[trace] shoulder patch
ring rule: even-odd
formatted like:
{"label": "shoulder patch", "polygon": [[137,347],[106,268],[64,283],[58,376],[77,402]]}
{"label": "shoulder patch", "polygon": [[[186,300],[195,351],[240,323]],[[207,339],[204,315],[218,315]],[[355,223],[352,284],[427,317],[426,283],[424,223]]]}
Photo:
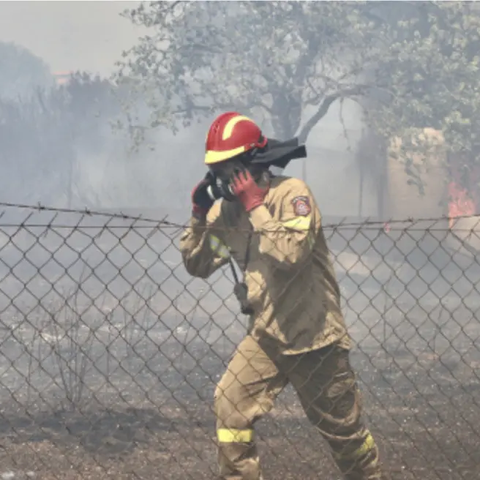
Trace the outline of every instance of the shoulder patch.
{"label": "shoulder patch", "polygon": [[293,198],[292,202],[294,210],[295,215],[298,216],[308,216],[311,212],[311,207],[309,198],[306,196],[298,196],[294,198]]}

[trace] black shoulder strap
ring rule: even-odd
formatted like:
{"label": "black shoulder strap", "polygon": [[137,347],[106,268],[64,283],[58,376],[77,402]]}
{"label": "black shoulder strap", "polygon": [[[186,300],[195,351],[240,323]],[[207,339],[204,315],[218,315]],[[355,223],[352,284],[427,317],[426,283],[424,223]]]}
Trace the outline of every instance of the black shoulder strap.
{"label": "black shoulder strap", "polygon": [[245,274],[246,269],[247,269],[250,258],[250,251],[252,236],[253,232],[251,229],[248,234],[246,250],[245,254],[243,271]]}
{"label": "black shoulder strap", "polygon": [[[250,253],[251,241],[253,232],[254,231],[250,230],[248,235],[247,242],[246,250],[245,254],[243,267],[242,272],[245,274],[250,258]],[[229,261],[229,262],[234,280],[237,285],[239,283],[239,279],[235,268],[231,257],[230,256]]]}

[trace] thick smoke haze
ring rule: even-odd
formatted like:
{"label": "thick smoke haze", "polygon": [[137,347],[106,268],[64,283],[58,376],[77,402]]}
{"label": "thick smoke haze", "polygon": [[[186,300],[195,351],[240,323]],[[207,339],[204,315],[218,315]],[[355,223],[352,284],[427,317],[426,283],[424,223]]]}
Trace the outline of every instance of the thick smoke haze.
{"label": "thick smoke haze", "polygon": [[24,46],[47,62],[53,71],[86,70],[106,76],[112,73],[116,61],[124,49],[128,49],[136,40],[141,33],[138,28],[119,15],[125,9],[134,8],[139,2],[93,1],[43,1],[35,2],[31,1],[21,2],[8,1],[0,3],[0,41],[12,41]]}
{"label": "thick smoke haze", "polygon": [[[101,154],[77,151],[74,184],[85,194],[70,199],[74,206],[82,206],[86,199],[100,208],[188,208],[191,186],[203,172],[203,157],[205,132],[209,123],[209,119],[193,127],[182,130],[176,135],[160,130],[154,134],[155,151],[147,150],[139,154],[126,154],[127,140],[111,134],[105,129],[105,146]],[[134,7],[138,2],[0,2],[0,42],[12,42],[26,48],[45,62],[52,72],[83,71],[106,78],[111,75],[122,52],[132,46],[144,32],[119,15],[125,9]],[[309,155],[305,169],[308,181],[324,214],[345,216],[355,215],[370,216],[378,214],[374,194],[364,193],[360,203],[360,180],[355,158],[356,145],[361,135],[361,125],[359,109],[355,103],[346,101],[343,106],[342,125],[339,103],[334,104],[325,118],[314,128],[307,143]],[[41,190],[24,192],[16,189],[14,198],[1,198],[6,201],[47,201],[51,204],[66,204],[69,195],[64,192],[70,187],[65,186],[65,190],[46,197]],[[285,173],[302,177],[302,166],[299,160],[291,164]],[[38,185],[42,182],[42,169],[38,168]],[[364,192],[372,192],[370,188],[363,188]]]}

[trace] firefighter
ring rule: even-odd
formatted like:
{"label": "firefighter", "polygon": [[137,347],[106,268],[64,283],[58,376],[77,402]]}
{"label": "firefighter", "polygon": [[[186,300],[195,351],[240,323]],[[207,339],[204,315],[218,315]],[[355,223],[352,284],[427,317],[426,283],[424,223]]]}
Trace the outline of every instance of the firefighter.
{"label": "firefighter", "polygon": [[[275,158],[268,159],[270,142],[252,120],[235,112],[228,112],[219,116],[212,124],[207,135],[205,162],[209,170],[206,176],[192,191],[192,219],[182,235],[180,245],[184,266],[192,276],[206,278],[233,259],[243,272],[247,293],[249,324],[247,335],[240,343],[216,389],[214,397],[220,478],[226,480],[260,480],[262,476],[254,435],[254,423],[272,409],[277,396],[289,382],[295,388],[307,417],[329,444],[334,460],[347,480],[374,480],[387,478],[381,471],[377,446],[370,432],[362,422],[360,396],[355,375],[349,361],[351,342],[340,308],[340,293],[321,224],[321,215],[309,187],[300,179],[272,175],[268,167],[275,163]],[[285,148],[278,148],[278,155],[285,155]]]}

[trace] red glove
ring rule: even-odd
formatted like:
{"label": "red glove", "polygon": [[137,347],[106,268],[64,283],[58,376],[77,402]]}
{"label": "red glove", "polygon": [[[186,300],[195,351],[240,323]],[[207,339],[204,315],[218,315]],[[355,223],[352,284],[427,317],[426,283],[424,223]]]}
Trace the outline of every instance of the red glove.
{"label": "red glove", "polygon": [[264,199],[268,191],[268,188],[260,188],[248,170],[247,169],[234,173],[231,185],[232,190],[235,196],[239,198],[247,212],[251,211],[264,203]]}

